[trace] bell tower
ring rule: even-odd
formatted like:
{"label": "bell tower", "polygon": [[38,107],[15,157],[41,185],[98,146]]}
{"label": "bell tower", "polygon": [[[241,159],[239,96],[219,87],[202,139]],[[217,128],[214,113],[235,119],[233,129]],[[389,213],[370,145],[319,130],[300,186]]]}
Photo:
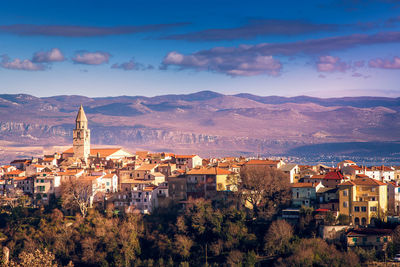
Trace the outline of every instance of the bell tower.
{"label": "bell tower", "polygon": [[90,131],[88,128],[88,121],[87,119],[82,105],[81,105],[78,112],[76,119],[76,125],[74,130],[73,131],[73,147],[74,157],[78,158],[83,159],[86,161],[90,155]]}

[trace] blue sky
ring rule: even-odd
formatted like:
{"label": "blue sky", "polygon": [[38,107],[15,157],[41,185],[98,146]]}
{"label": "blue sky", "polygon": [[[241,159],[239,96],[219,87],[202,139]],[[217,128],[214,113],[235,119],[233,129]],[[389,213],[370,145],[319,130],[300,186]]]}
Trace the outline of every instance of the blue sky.
{"label": "blue sky", "polygon": [[0,93],[25,93],[41,96],[72,94],[92,96],[141,95],[152,96],[162,94],[187,93],[208,90],[229,94],[244,92],[262,95],[280,95],[284,96],[307,95],[326,97],[367,95],[400,96],[400,5],[394,0],[284,1],[194,1],[22,1],[0,1]]}

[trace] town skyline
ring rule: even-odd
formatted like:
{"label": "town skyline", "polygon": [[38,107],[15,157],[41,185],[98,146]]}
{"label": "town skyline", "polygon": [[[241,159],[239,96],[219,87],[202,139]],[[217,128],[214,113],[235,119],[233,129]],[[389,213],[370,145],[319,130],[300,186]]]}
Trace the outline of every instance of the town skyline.
{"label": "town skyline", "polygon": [[277,3],[254,1],[245,5],[239,1],[206,1],[189,3],[181,1],[156,1],[146,2],[118,1],[112,4],[106,1],[65,2],[37,1],[33,2],[23,1],[4,2],[0,4],[0,45],[1,65],[0,78],[2,82],[0,93],[25,93],[43,97],[62,94],[98,97],[126,95],[154,96],[164,94],[186,94],[207,90],[226,94],[249,93],[260,95],[333,97],[365,95],[399,97],[400,93],[398,86],[400,28],[397,1],[331,1],[321,4],[315,1],[299,4],[290,0]]}

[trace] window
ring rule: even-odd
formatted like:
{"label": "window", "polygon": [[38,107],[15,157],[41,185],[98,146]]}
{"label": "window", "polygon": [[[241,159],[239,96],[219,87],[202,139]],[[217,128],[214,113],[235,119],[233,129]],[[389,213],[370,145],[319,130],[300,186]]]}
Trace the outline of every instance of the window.
{"label": "window", "polygon": [[376,201],[376,198],[375,197],[371,197],[371,201]]}
{"label": "window", "polygon": [[343,196],[348,196],[348,191],[346,190],[343,191]]}
{"label": "window", "polygon": [[377,211],[377,207],[370,207],[370,211],[372,212],[376,212]]}
{"label": "window", "polygon": [[367,237],[363,237],[363,243],[366,243],[367,241]]}
{"label": "window", "polygon": [[360,207],[359,206],[355,206],[354,209],[355,212],[359,212],[360,211]]}
{"label": "window", "polygon": [[361,211],[364,212],[368,211],[367,210],[367,207],[361,207]]}
{"label": "window", "polygon": [[371,192],[375,192],[375,189],[377,188],[373,187],[371,188]]}
{"label": "window", "polygon": [[343,203],[343,207],[347,208],[348,206],[348,201],[344,201]]}

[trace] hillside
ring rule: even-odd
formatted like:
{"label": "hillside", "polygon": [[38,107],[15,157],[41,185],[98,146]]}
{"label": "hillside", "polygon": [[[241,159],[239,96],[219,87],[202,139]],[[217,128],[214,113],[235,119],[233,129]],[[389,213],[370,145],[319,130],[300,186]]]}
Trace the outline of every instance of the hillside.
{"label": "hillside", "polygon": [[[297,151],[299,146],[308,148],[316,144],[356,142],[390,142],[399,140],[398,134],[400,130],[400,98],[366,97],[336,98],[325,99],[303,96],[296,97],[258,96],[248,94],[226,95],[208,91],[185,95],[163,95],[154,97],[128,96],[93,98],[82,96],[58,96],[39,98],[34,96],[21,94],[0,94],[0,140],[16,146],[67,146],[72,143],[72,132],[74,121],[79,105],[83,104],[88,117],[92,135],[92,143],[96,144],[124,146],[132,150],[141,149],[183,152],[187,151],[199,153],[205,156],[212,155],[247,153],[253,155],[260,152],[273,154]],[[3,149],[3,156],[7,151]]]}

